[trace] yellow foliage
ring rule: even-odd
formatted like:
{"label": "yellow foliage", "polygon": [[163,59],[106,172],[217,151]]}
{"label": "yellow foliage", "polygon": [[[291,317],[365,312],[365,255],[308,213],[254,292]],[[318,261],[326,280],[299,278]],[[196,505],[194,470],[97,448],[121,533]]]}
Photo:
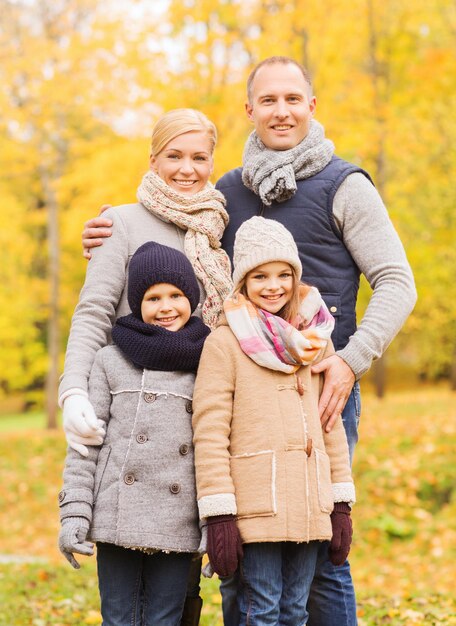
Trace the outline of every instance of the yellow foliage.
{"label": "yellow foliage", "polygon": [[[122,4],[114,3],[109,11],[101,0],[71,0],[65,3],[3,3],[1,84],[0,156],[3,229],[0,238],[3,255],[0,290],[0,394],[42,388],[47,368],[47,324],[51,301],[49,282],[51,267],[47,241],[50,194],[54,193],[58,204],[61,349],[63,353],[71,315],[85,271],[79,240],[84,220],[97,214],[101,204],[134,202],[136,188],[147,165],[150,129],[162,111],[183,105],[202,109],[217,125],[219,136],[213,181],[230,168],[241,165],[243,145],[251,127],[244,114],[245,82],[251,66],[271,54],[290,55],[310,68],[318,101],[317,116],[336,145],[339,155],[365,167],[373,176],[406,247],[418,283],[419,302],[404,331],[390,349],[389,362],[411,363],[415,370],[430,377],[447,376],[456,357],[456,313],[453,282],[456,271],[454,168],[456,77],[454,70],[454,8],[448,0],[339,0],[248,0],[244,1],[170,0],[166,11],[152,3],[139,3],[127,18]],[[370,294],[364,284],[360,300],[360,315]]]}

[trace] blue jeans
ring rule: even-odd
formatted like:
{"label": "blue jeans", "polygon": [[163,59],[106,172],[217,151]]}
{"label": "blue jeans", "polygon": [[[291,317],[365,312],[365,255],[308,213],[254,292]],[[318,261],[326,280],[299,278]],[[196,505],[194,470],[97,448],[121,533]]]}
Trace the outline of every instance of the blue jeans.
{"label": "blue jeans", "polygon": [[[306,626],[357,626],[356,605],[356,599],[348,560],[342,566],[334,567],[328,559],[328,548],[329,542],[323,542],[320,547],[315,575],[312,585],[308,603],[309,619]],[[359,384],[355,383],[342,415],[348,442],[351,462],[353,458],[354,449],[358,439],[358,428],[361,408]]]}
{"label": "blue jeans", "polygon": [[190,567],[193,555],[186,553],[166,553],[160,552],[149,555],[141,552],[105,543],[97,543],[97,562],[103,626],[179,626],[184,603]]}
{"label": "blue jeans", "polygon": [[319,542],[313,541],[308,543],[276,542],[243,544],[244,555],[240,568],[240,583],[238,591],[238,602],[240,613],[239,626],[265,626],[269,625],[296,626],[306,623],[308,615],[306,605],[315,569]]}
{"label": "blue jeans", "polygon": [[[331,564],[328,558],[328,541],[320,545],[315,576],[311,589],[307,608],[309,612],[308,626],[357,626],[356,607],[356,599],[348,561],[344,565],[336,567]],[[355,383],[343,412],[342,417],[347,437],[351,463],[353,459],[354,448],[358,440],[358,429],[361,407],[359,383]],[[221,579],[220,591],[222,596],[222,609],[225,626],[239,626],[239,612],[236,599],[239,578],[237,572],[234,576]]]}

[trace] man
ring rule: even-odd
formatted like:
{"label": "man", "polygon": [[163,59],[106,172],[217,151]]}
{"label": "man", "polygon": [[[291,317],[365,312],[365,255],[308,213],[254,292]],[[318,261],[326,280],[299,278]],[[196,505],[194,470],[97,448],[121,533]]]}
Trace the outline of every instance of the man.
{"label": "man", "polygon": [[[235,233],[241,224],[255,214],[281,222],[295,237],[303,267],[303,280],[317,286],[337,322],[332,337],[337,353],[314,366],[314,372],[324,372],[325,381],[320,403],[321,423],[329,432],[338,414],[342,414],[351,456],[356,445],[360,406],[358,380],[369,368],[373,360],[380,357],[406,320],[416,301],[416,293],[412,274],[402,245],[380,197],[367,174],[362,169],[334,156],[334,144],[324,137],[324,128],[313,119],[316,103],[306,69],[288,57],[271,57],[256,66],[248,78],[246,112],[255,129],[248,139],[243,158],[243,167],[230,171],[219,180],[216,186],[226,197],[230,221],[222,240],[223,248],[232,256]],[[309,626],[352,626],[357,623],[355,596],[348,562],[336,569],[327,558],[327,545],[323,544],[309,602]],[[373,290],[365,315],[357,329],[355,309],[360,273],[364,274]],[[83,235],[84,246],[88,248],[101,242],[90,238],[104,235],[94,227],[111,225],[101,217],[87,223]],[[225,624],[235,624],[234,610],[230,603],[230,585],[222,584]]]}

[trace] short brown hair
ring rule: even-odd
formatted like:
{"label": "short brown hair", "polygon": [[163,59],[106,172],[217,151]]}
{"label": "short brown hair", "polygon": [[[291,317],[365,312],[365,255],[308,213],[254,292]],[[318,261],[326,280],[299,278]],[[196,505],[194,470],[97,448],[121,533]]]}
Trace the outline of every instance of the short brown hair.
{"label": "short brown hair", "polygon": [[261,67],[277,64],[285,65],[290,64],[295,65],[301,72],[308,86],[309,97],[312,97],[312,84],[309,72],[304,66],[290,57],[282,56],[273,56],[265,59],[256,65],[250,73],[247,82],[247,94],[249,103],[252,103],[252,92],[253,82],[256,74]]}

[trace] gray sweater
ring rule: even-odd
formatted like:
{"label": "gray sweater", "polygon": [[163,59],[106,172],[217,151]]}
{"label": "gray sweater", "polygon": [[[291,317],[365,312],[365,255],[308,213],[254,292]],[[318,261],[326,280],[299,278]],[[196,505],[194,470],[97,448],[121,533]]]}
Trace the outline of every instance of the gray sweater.
{"label": "gray sweater", "polygon": [[358,380],[369,368],[373,360],[380,357],[402,327],[415,305],[417,296],[413,275],[400,239],[390,219],[385,206],[376,188],[361,173],[355,173],[348,176],[339,188],[334,198],[333,213],[344,243],[356,264],[367,280],[373,292],[363,317],[356,331],[345,348],[336,353],[349,364]]}
{"label": "gray sweater", "polygon": [[[132,255],[144,242],[153,241],[175,248],[184,253],[184,240],[185,232],[172,223],[166,222],[156,217],[140,204],[130,204],[111,208],[103,214],[113,221],[112,236],[103,240],[103,246],[92,250],[92,258],[88,264],[85,282],[73,316],[65,359],[64,373],[61,379],[59,390],[59,405],[73,388],[87,392],[87,384],[91,368],[98,350],[110,342],[112,327],[116,318],[130,313],[127,297],[128,266]],[[200,316],[202,303],[205,296],[203,288],[200,284],[201,295],[200,304],[194,314]]]}
{"label": "gray sweater", "polygon": [[98,417],[107,424],[107,434],[102,447],[90,446],[87,459],[69,448],[67,452],[63,488],[59,495],[61,518],[76,516],[85,517],[90,523],[90,540],[111,543],[126,547],[140,547],[181,552],[197,552],[201,541],[197,511],[191,424],[194,377],[193,373],[150,371],[134,366],[114,344],[98,351],[90,376],[89,397]]}

